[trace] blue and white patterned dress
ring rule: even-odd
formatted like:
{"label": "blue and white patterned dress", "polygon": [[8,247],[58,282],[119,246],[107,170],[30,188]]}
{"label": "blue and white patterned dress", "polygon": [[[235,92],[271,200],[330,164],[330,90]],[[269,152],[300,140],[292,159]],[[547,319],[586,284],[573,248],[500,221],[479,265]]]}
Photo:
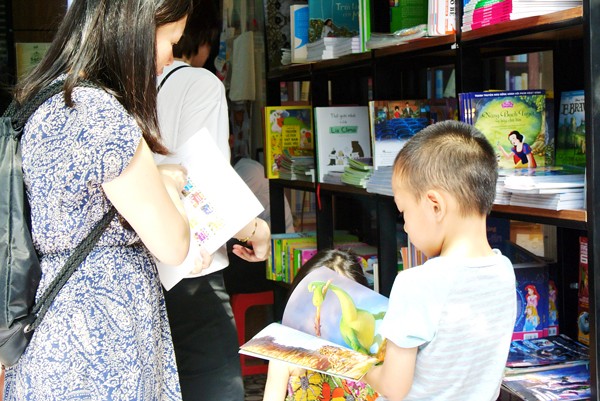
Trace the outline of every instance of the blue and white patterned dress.
{"label": "blue and white patterned dress", "polygon": [[[17,365],[6,371],[5,400],[181,400],[174,354],[162,291],[154,262],[134,231],[126,229],[116,217],[94,249],[61,290],[33,337],[29,346]],[[89,88],[75,88],[73,95],[75,109],[65,107],[62,94],[55,96],[43,104],[27,123],[23,137],[23,169],[32,211],[34,244],[41,255],[43,277],[38,292],[38,297],[63,265],[69,253],[91,230],[109,208],[109,202],[100,185],[119,176],[131,160],[142,136],[138,126],[114,97],[99,89]]]}

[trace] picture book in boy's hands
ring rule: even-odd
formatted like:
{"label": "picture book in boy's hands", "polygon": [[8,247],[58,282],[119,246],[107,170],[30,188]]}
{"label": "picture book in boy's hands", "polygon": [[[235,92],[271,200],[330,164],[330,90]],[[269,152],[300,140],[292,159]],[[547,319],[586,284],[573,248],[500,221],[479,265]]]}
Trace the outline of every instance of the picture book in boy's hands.
{"label": "picture book in boy's hands", "polygon": [[241,347],[241,353],[265,359],[280,360],[310,370],[317,371],[347,379],[358,380],[373,366],[382,360],[385,348],[383,339],[379,333],[379,327],[387,309],[388,298],[325,267],[321,267],[311,272],[299,282],[288,301],[281,324],[273,323],[266,328]]}
{"label": "picture book in boy's hands", "polygon": [[[235,171],[228,160],[221,153],[207,130],[203,128],[175,151],[174,154],[160,159],[157,164],[180,164],[187,168],[188,180],[184,188],[182,201],[190,224],[191,234],[190,251],[184,263],[178,266],[170,266],[157,261],[158,272],[163,285],[168,290],[184,277],[197,268],[200,246],[211,255],[263,211],[263,207],[254,194]],[[240,199],[243,199],[243,207],[240,207]]]}

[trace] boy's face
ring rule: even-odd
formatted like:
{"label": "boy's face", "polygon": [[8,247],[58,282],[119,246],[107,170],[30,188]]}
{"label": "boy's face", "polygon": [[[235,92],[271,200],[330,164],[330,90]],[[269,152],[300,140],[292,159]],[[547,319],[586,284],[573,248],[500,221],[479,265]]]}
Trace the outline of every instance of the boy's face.
{"label": "boy's face", "polygon": [[402,180],[394,176],[392,179],[392,187],[395,203],[399,211],[403,213],[404,225],[404,230],[407,234],[411,242],[420,250],[430,257],[439,255],[442,243],[439,230],[436,230],[437,224],[432,207],[434,207],[425,196],[420,199],[416,199],[414,194],[412,193],[403,185]]}

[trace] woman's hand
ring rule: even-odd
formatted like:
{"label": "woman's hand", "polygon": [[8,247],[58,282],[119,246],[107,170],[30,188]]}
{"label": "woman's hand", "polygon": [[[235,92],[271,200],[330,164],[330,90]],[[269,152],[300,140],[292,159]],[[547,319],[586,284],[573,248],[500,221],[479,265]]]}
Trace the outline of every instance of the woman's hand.
{"label": "woman's hand", "polygon": [[172,185],[177,192],[180,193],[184,190],[183,189],[187,182],[187,170],[184,166],[175,164],[165,164],[157,166],[162,179],[165,183],[165,186]]}
{"label": "woman's hand", "polygon": [[[246,238],[242,233],[247,233],[250,229],[254,230],[247,242],[247,244],[251,246],[251,248],[240,244],[233,245],[232,252],[239,257],[250,262],[257,262],[266,260],[269,257],[271,248],[271,234],[269,226],[265,221],[259,218],[257,218],[239,232],[235,237],[238,238]],[[253,228],[256,221],[256,229]]]}

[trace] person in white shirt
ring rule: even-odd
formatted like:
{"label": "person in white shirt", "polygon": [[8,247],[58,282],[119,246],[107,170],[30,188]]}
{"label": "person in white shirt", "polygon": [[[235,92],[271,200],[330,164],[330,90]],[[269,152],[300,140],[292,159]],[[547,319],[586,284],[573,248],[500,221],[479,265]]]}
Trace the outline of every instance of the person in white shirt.
{"label": "person in white shirt", "polygon": [[497,163],[494,148],[475,127],[453,120],[439,122],[425,128],[407,142],[397,156],[393,167],[392,186],[395,202],[404,219],[404,228],[413,243],[430,258],[422,265],[400,272],[394,281],[389,300],[389,306],[381,327],[381,333],[387,340],[384,362],[367,373],[363,379],[388,400],[495,401],[498,396],[510,345],[516,314],[515,275],[511,262],[496,249],[492,249],[487,241],[486,218],[493,206],[497,176]]}
{"label": "person in white shirt", "polygon": [[[183,279],[174,288],[164,292],[173,341],[183,401],[197,400],[243,401],[244,391],[238,349],[237,333],[228,295],[223,282],[223,271],[229,264],[226,247],[224,246],[213,255],[210,265],[199,273]],[[228,111],[225,90],[221,81],[211,72],[200,67],[206,62],[206,56],[219,31],[217,14],[210,0],[206,2],[194,1],[193,13],[189,16],[183,37],[174,48],[174,55],[179,58],[158,77],[158,117],[164,143],[172,152],[202,128],[206,128],[226,159],[230,159]],[[252,262],[266,260],[270,250],[270,227],[263,219],[257,218],[234,236],[245,243],[236,245],[232,252],[243,259]]]}

